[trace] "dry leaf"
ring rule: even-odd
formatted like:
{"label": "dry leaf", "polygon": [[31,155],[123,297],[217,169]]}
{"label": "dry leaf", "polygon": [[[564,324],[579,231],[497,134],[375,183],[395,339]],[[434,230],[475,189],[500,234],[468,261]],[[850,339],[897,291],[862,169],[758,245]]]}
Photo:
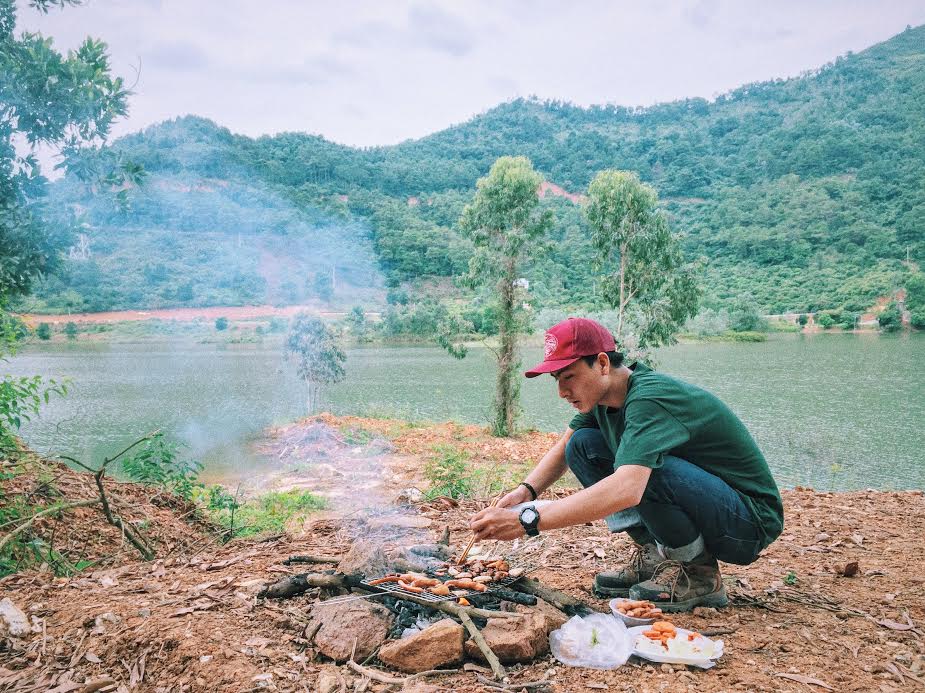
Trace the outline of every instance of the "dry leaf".
{"label": "dry leaf", "polygon": [[89,651],[85,653],[84,658],[88,661],[92,663],[99,664],[102,660],[94,653]]}
{"label": "dry leaf", "polygon": [[894,621],[887,619],[883,619],[881,620],[877,620],[876,623],[882,626],[892,630],[901,631],[905,631],[914,629],[914,625],[910,624],[905,624]]}
{"label": "dry leaf", "polygon": [[602,559],[605,557],[605,553],[604,549],[597,547],[599,548],[594,548],[593,552],[596,557]]}
{"label": "dry leaf", "polygon": [[831,691],[835,690],[825,682],[815,678],[799,674],[783,673],[776,673],[775,676],[795,681],[800,683],[819,686]]}

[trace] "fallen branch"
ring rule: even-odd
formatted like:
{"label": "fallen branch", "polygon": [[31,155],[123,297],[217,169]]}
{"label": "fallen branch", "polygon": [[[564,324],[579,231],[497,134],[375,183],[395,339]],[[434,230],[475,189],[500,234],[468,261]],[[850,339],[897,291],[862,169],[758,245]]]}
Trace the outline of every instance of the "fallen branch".
{"label": "fallen branch", "polygon": [[521,592],[533,595],[549,603],[569,616],[585,616],[596,611],[583,602],[561,591],[543,585],[536,580],[524,576],[510,586]]}
{"label": "fallen branch", "polygon": [[339,573],[328,574],[308,573],[303,573],[287,577],[266,586],[257,594],[257,598],[289,598],[303,593],[312,588],[337,589],[349,589],[357,586],[362,579],[358,576],[349,576]]}
{"label": "fallen branch", "polygon": [[403,685],[416,679],[429,676],[458,673],[460,669],[430,670],[424,671],[413,674],[407,677],[396,677],[385,674],[377,670],[365,667],[353,661],[347,661],[347,666],[357,673],[370,679],[382,683],[393,685]]}
{"label": "fallen branch", "polygon": [[43,517],[74,508],[91,506],[100,503],[100,499],[86,499],[86,500],[64,503],[53,506],[34,514],[27,520],[5,535],[0,542],[0,551],[14,538],[19,534],[34,524],[35,522]]}
{"label": "fallen branch", "polygon": [[483,636],[467,613],[465,611],[461,611],[458,616],[490,666],[493,674],[498,681],[502,680],[505,675],[505,671],[497,657],[487,644]]}
{"label": "fallen branch", "polygon": [[282,561],[283,565],[304,564],[335,564],[339,563],[341,559],[339,557],[318,555],[294,555]]}
{"label": "fallen branch", "polygon": [[548,688],[553,684],[547,679],[530,682],[505,684],[494,681],[485,677],[480,674],[476,674],[477,679],[486,686],[494,690],[519,691],[525,689],[531,689]]}

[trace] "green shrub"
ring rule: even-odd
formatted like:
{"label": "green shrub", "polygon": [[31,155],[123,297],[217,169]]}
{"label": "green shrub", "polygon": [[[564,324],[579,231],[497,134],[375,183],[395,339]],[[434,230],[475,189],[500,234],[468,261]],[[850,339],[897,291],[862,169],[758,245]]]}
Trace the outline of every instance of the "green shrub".
{"label": "green shrub", "polygon": [[918,330],[925,330],[925,311],[920,312],[914,312],[911,314],[910,321],[912,327]]}
{"label": "green shrub", "polygon": [[45,322],[41,322],[38,326],[36,330],[36,336],[43,341],[47,341],[51,339],[52,334],[50,325]]}
{"label": "green shrub", "polygon": [[818,325],[824,329],[829,329],[835,325],[836,323],[835,319],[828,313],[821,313],[818,317],[816,321]]}
{"label": "green shrub", "polygon": [[197,478],[203,466],[197,461],[179,458],[180,444],[167,439],[161,434],[157,434],[140,445],[131,455],[124,458],[121,463],[123,471],[130,480],[140,483],[157,486],[188,500],[193,498],[195,489],[201,486]]}
{"label": "green shrub", "polygon": [[891,302],[887,307],[878,317],[878,321],[881,329],[885,332],[893,332],[901,329],[901,313],[895,302]]}
{"label": "green shrub", "polygon": [[450,498],[459,498],[471,496],[475,485],[474,473],[468,462],[468,454],[448,446],[438,446],[435,451],[438,456],[427,463],[424,468],[424,476],[430,484],[425,493],[426,498],[434,498],[440,496],[446,496]]}
{"label": "green shrub", "polygon": [[77,325],[73,322],[68,322],[64,329],[64,333],[69,340],[74,340],[77,338],[79,330]]}
{"label": "green shrub", "polygon": [[229,320],[225,317],[218,317],[215,321],[215,329],[219,331],[223,331],[227,329],[229,325]]}

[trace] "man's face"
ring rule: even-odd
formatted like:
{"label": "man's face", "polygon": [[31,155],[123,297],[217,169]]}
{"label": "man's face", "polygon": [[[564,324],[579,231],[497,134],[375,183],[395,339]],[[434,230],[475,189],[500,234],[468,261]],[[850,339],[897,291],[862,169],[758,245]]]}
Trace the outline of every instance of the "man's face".
{"label": "man's face", "polygon": [[599,355],[597,362],[589,367],[582,358],[560,371],[552,373],[558,384],[559,396],[567,401],[581,413],[586,413],[591,411],[605,395],[607,389],[606,376],[609,371],[609,361],[606,355]]}

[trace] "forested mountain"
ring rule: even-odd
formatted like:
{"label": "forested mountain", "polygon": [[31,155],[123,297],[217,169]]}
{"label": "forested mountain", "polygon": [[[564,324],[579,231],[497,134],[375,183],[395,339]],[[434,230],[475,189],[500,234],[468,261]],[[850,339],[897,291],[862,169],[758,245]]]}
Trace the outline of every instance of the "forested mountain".
{"label": "forested mountain", "polygon": [[[685,238],[688,256],[704,259],[708,306],[751,297],[766,312],[840,307],[858,311],[902,285],[907,273],[925,258],[925,27],[919,27],[797,78],[746,85],[711,102],[696,98],[640,109],[520,100],[505,103],[458,126],[397,146],[355,149],[297,132],[251,139],[194,116],[166,122],[115,142],[114,151],[145,166],[147,181],[114,201],[69,178],[57,183],[49,204],[67,224],[65,210],[78,210],[85,240],[72,253],[68,271],[38,288],[38,309],[85,309],[295,301],[329,292],[331,271],[344,274],[335,291],[339,294],[380,285],[377,267],[389,285],[457,274],[466,266],[471,249],[454,228],[463,206],[473,195],[475,183],[500,155],[527,155],[546,179],[572,193],[583,193],[595,173],[606,168],[631,169],[656,188]],[[529,276],[537,304],[595,307],[591,253],[578,203],[549,194],[544,201],[556,211],[555,254],[536,263]]]}

